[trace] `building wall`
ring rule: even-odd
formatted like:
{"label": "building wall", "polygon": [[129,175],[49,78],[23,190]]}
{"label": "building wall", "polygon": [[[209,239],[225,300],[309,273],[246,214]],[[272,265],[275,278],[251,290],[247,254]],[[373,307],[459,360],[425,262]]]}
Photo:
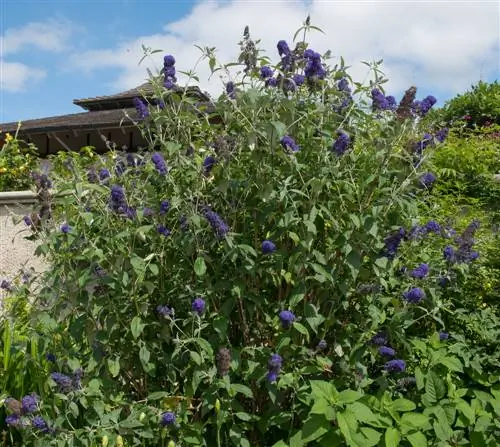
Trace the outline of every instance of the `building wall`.
{"label": "building wall", "polygon": [[[31,235],[30,231],[26,226],[23,220],[23,216],[31,214],[34,204],[35,206],[34,194],[29,192],[11,193],[0,192],[0,281],[4,279],[11,281],[16,277],[20,277],[23,271],[29,271],[33,268],[36,273],[42,272],[46,267],[40,258],[35,257],[36,243],[24,239],[24,237]],[[26,203],[16,203],[15,197],[17,195],[24,198],[20,200]],[[0,303],[5,291],[0,288]]]}

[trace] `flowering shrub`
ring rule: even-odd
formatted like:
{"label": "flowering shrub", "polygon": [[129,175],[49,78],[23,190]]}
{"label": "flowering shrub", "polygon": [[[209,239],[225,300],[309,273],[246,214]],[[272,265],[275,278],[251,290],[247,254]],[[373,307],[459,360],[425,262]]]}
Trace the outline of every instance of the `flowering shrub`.
{"label": "flowering shrub", "polygon": [[[31,427],[10,427],[30,442],[37,436],[47,445],[108,445],[307,446],[427,445],[476,438],[488,444],[500,433],[492,415],[499,398],[498,388],[478,392],[499,380],[494,375],[477,382],[468,372],[478,360],[459,345],[465,343],[462,327],[455,324],[452,311],[461,303],[450,290],[459,290],[474,265],[475,221],[452,238],[443,221],[419,222],[417,199],[428,197],[430,184],[421,185],[431,153],[439,149],[440,139],[416,150],[415,145],[425,133],[414,119],[430,107],[431,99],[416,102],[416,88],[410,88],[397,106],[384,107],[380,94],[373,98],[372,89],[378,88],[380,68],[374,67],[376,85],[364,86],[351,81],[344,66],[328,67],[327,59],[300,41],[293,50],[284,40],[277,43],[278,63],[261,58],[246,28],[240,59],[244,76],[229,80],[210,115],[190,106],[190,99],[177,89],[173,57],[167,54],[163,71],[151,79],[157,95],[155,105],[141,99],[141,128],[153,152],[134,155],[130,161],[108,159],[94,177],[75,168],[73,176],[54,178],[54,202],[64,221],[63,228],[45,220],[36,233],[41,243],[39,250],[51,263],[31,311],[50,341],[46,350],[53,360],[38,406],[42,420],[31,420]],[[211,49],[204,51],[213,71],[228,69],[216,62]],[[447,245],[462,256],[442,256]]]}
{"label": "flowering shrub", "polygon": [[36,150],[32,144],[27,145],[16,137],[8,133],[2,134],[0,130],[0,138],[5,142],[0,149],[0,191],[16,191],[29,189],[34,184],[30,174],[36,167],[38,163],[37,161]]}

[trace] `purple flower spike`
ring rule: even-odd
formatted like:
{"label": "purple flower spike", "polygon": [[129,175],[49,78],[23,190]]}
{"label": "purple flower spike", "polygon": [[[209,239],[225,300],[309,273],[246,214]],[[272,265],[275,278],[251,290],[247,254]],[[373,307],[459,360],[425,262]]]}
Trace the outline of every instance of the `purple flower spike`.
{"label": "purple flower spike", "polygon": [[408,291],[403,293],[403,296],[409,303],[416,304],[423,300],[426,296],[424,291],[421,288],[417,287],[413,288]]}
{"label": "purple flower spike", "polygon": [[265,254],[270,254],[275,252],[276,250],[276,246],[272,241],[268,240],[264,240],[262,243],[262,253]]}
{"label": "purple flower spike", "polygon": [[290,311],[286,310],[284,310],[279,313],[279,318],[281,322],[283,328],[286,329],[290,327],[295,320],[296,318],[294,314]]}
{"label": "purple flower spike", "polygon": [[397,373],[400,372],[404,372],[406,369],[406,363],[404,360],[398,359],[394,359],[396,360],[391,360],[386,363],[384,367],[386,371],[391,372]]}
{"label": "purple flower spike", "polygon": [[200,297],[199,297],[195,299],[192,304],[192,308],[193,312],[194,312],[200,316],[204,313],[206,304],[204,299]]}

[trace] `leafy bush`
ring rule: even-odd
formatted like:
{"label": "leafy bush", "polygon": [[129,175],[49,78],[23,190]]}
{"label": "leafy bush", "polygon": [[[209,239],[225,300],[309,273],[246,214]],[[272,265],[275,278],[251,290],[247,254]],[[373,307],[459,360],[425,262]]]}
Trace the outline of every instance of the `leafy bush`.
{"label": "leafy bush", "polygon": [[438,114],[442,119],[450,125],[461,122],[470,129],[486,126],[493,124],[500,125],[500,85],[497,81],[490,83],[480,81],[476,85],[472,86],[471,90],[459,95],[452,99],[446,102],[443,108]]}
{"label": "leafy bush", "polygon": [[33,184],[33,182],[29,174],[38,167],[38,162],[36,154],[36,148],[31,144],[26,145],[16,137],[6,133],[4,137],[4,144],[0,149],[0,191],[10,191],[30,189]]}
{"label": "leafy bush", "polygon": [[[455,317],[458,312],[465,318],[474,305],[459,294],[470,273],[476,273],[474,237],[479,227],[474,221],[456,235],[442,221],[428,220],[418,225],[418,200],[428,197],[435,177],[425,169],[440,136],[424,135],[413,116],[425,114],[435,101],[431,96],[416,102],[413,87],[398,104],[380,90],[381,76],[379,66],[372,66],[375,78],[369,87],[351,81],[343,64],[328,68],[324,59],[300,41],[293,52],[283,40],[277,44],[281,60],[274,67],[261,58],[246,29],[239,60],[245,67],[238,80],[229,81],[213,112],[197,110],[182,89],[175,90],[175,59],[167,54],[163,73],[151,78],[156,91],[156,101],[136,100],[142,130],[154,152],[98,159],[86,173],[78,162],[71,164],[71,175],[55,176],[53,200],[60,223],[47,219],[33,226],[34,236],[40,240],[39,252],[51,262],[51,269],[43,277],[31,313],[52,358],[50,373],[34,413],[10,411],[9,426],[29,445],[121,445],[292,446],[455,445],[466,442],[492,446],[499,436],[498,411],[500,400],[496,356],[479,372],[478,365],[488,352],[486,343],[476,350]],[[473,313],[469,326],[478,330],[486,319],[491,322],[483,341],[497,335],[498,316],[491,307],[488,314]],[[203,50],[213,72],[230,68],[217,63],[211,48]]]}

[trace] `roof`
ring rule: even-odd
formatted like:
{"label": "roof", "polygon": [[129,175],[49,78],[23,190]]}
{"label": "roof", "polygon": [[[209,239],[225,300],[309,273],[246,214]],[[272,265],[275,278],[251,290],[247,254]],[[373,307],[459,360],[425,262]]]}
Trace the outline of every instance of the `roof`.
{"label": "roof", "polygon": [[[92,98],[77,99],[73,100],[74,104],[91,111],[98,110],[105,110],[134,107],[133,100],[136,97],[145,97],[149,98],[154,96],[154,88],[150,82],[146,82],[135,88],[112,95],[91,97]],[[204,93],[196,86],[186,88],[187,96],[194,97],[202,101],[209,101],[210,99],[208,95]],[[176,86],[174,91],[180,93],[184,92],[184,88]]]}
{"label": "roof", "polygon": [[[139,119],[135,107],[128,108],[91,111],[65,115],[22,121],[20,131],[22,133],[35,134],[39,133],[56,132],[66,130],[101,129],[112,128],[123,126],[131,126]],[[194,105],[200,112],[209,114],[214,112],[214,107],[212,103],[208,102],[201,102]],[[18,127],[18,122],[4,123],[0,125],[1,132],[8,132],[12,133],[16,131]]]}
{"label": "roof", "polygon": [[[133,125],[132,121],[126,117],[126,113],[133,120],[137,120],[137,113],[135,108],[130,108],[126,109],[122,109],[95,111],[86,112],[22,121],[20,131],[32,134],[38,133],[53,132],[70,129],[87,129],[98,128],[115,127],[119,126],[121,122],[125,125]],[[18,126],[18,122],[4,123],[0,125],[0,129],[4,132],[15,132]]]}

